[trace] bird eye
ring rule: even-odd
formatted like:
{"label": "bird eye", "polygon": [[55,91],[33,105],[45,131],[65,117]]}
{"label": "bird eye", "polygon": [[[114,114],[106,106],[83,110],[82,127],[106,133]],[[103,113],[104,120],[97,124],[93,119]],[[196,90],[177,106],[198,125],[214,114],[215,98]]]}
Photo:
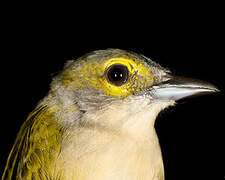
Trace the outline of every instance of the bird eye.
{"label": "bird eye", "polygon": [[119,64],[115,64],[111,66],[107,69],[106,75],[108,82],[116,86],[120,86],[124,84],[128,81],[129,76],[129,72],[127,67],[123,65]]}

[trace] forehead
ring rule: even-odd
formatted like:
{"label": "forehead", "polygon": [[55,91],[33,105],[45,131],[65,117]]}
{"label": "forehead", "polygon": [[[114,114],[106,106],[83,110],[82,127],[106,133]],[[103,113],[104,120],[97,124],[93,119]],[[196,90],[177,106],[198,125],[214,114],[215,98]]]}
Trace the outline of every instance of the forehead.
{"label": "forehead", "polygon": [[140,54],[139,54],[129,51],[118,49],[107,49],[105,50],[101,50],[90,52],[74,61],[68,61],[66,65],[65,64],[65,69],[70,68],[80,68],[85,64],[101,64],[109,60],[119,58],[128,60],[133,61],[133,62],[138,64],[142,64],[147,67],[157,68],[158,70],[160,69],[164,71],[168,71],[150,59]]}
{"label": "forehead", "polygon": [[[74,61],[69,61],[66,65],[63,72],[61,74],[61,80],[62,84],[70,88],[86,88],[87,86],[96,88],[102,91],[106,94],[111,96],[115,96],[122,97],[128,96],[134,92],[151,85],[155,82],[157,82],[158,77],[157,73],[161,67],[149,59],[135,53],[117,49],[109,49],[105,50],[95,51],[85,55],[78,59]],[[115,64],[123,64],[128,68],[129,72],[129,79],[125,85],[118,87],[114,86],[107,81],[106,74],[108,68]]]}
{"label": "forehead", "polygon": [[151,60],[151,59],[139,54],[129,51],[118,49],[107,49],[105,50],[100,50],[91,52],[81,57],[76,60],[72,60],[67,62],[64,68],[66,71],[75,70],[79,70],[88,68],[94,70],[94,68],[97,69],[102,68],[104,69],[107,64],[115,60],[115,59],[119,60],[116,62],[121,63],[120,59],[121,60],[125,63],[125,65],[130,63],[136,65],[141,65],[147,68],[150,68],[153,74],[157,76],[165,75],[166,74],[171,72],[169,70],[162,67],[158,64]]}
{"label": "forehead", "polygon": [[101,50],[92,52],[85,55],[81,57],[74,61],[75,60],[68,61],[64,68],[65,72],[64,74],[69,74],[73,73],[74,76],[79,75],[91,76],[96,75],[99,77],[104,75],[105,70],[109,67],[114,64],[122,64],[128,67],[128,69],[132,71],[136,66],[136,69],[141,70],[145,69],[150,69],[151,59],[148,63],[148,60],[140,55],[130,52],[118,49],[108,49],[106,50]]}
{"label": "forehead", "polygon": [[101,63],[110,59],[120,58],[129,59],[135,61],[137,63],[143,63],[147,62],[146,59],[139,55],[135,53],[122,50],[116,49],[110,49],[106,50],[101,50],[92,52],[85,55],[79,59],[77,60],[84,60],[84,59],[88,62],[99,61],[97,62]]}

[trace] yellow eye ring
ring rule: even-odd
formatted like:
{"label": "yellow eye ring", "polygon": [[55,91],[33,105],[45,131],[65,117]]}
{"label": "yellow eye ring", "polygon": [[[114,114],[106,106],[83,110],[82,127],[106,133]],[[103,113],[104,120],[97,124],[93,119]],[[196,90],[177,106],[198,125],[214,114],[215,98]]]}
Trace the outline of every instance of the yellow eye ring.
{"label": "yellow eye ring", "polygon": [[122,64],[114,64],[110,66],[106,71],[106,78],[109,83],[115,86],[121,86],[127,83],[128,82],[130,73],[127,67],[128,66],[126,66]]}

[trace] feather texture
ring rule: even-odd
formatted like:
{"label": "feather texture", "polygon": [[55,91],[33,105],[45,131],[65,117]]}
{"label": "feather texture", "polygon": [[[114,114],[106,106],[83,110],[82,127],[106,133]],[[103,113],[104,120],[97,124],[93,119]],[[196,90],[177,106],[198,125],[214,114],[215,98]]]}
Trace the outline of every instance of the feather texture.
{"label": "feather texture", "polygon": [[58,175],[55,174],[54,164],[60,152],[60,148],[61,136],[60,127],[55,123],[53,115],[54,111],[56,110],[55,107],[41,106],[33,111],[29,116],[21,128],[17,136],[16,140],[8,158],[7,163],[5,170],[3,174],[2,180],[19,179],[17,180],[28,179],[26,180],[35,179],[57,179]]}

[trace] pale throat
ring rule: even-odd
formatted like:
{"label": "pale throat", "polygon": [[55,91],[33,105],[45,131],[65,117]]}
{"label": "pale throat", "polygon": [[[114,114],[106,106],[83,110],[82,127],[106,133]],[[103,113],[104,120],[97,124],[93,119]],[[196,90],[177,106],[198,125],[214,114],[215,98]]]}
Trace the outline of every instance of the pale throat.
{"label": "pale throat", "polygon": [[159,113],[164,109],[175,104],[175,101],[171,100],[155,100],[151,99],[151,100],[141,97],[133,97],[128,99],[110,103],[110,106],[106,106],[99,114],[99,118],[95,119],[104,125],[102,126],[107,126],[123,134],[123,133],[137,138],[148,138],[154,135],[155,137],[155,131],[154,127],[155,121]]}
{"label": "pale throat", "polygon": [[136,110],[132,116],[129,116],[123,126],[124,130],[125,130],[130,133],[129,134],[142,139],[148,138],[152,138],[156,136],[155,131],[155,127],[154,129],[155,122],[159,113],[166,108],[175,104],[175,101],[169,100],[153,100],[149,103],[147,105],[145,101],[141,101],[135,105],[137,110]]}

